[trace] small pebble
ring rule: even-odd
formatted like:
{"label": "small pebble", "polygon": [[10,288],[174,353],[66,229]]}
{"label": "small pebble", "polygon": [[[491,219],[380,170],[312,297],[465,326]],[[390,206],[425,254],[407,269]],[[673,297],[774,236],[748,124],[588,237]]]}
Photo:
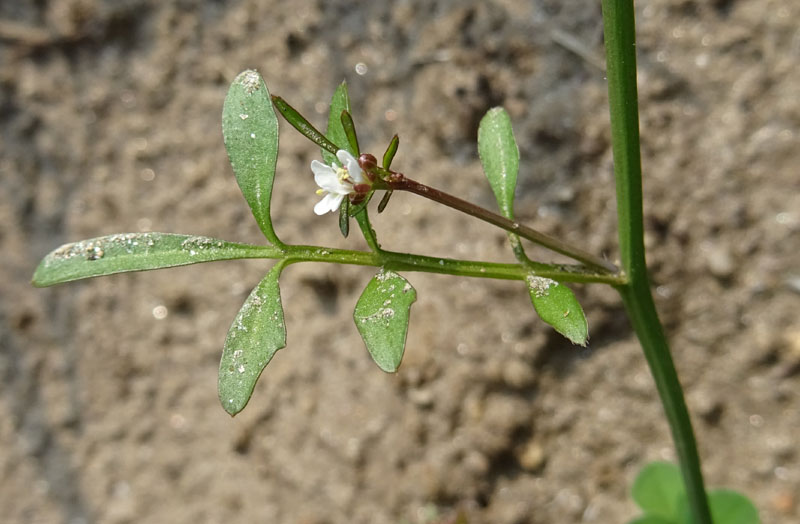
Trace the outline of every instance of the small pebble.
{"label": "small pebble", "polygon": [[734,274],[735,267],[734,261],[728,249],[722,246],[714,246],[707,251],[707,262],[708,268],[712,275],[720,279],[728,279]]}

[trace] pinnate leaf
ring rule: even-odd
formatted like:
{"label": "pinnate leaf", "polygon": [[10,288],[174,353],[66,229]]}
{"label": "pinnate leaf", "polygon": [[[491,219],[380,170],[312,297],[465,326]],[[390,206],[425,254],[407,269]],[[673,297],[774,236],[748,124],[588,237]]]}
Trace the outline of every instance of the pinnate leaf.
{"label": "pinnate leaf", "polygon": [[357,328],[362,337],[369,352],[375,362],[384,372],[396,372],[402,360],[408,327],[410,308],[416,298],[416,291],[407,280],[398,274],[382,268],[371,280],[358,300],[354,313],[354,320]]}
{"label": "pinnate leaf", "polygon": [[281,245],[273,229],[270,216],[270,204],[279,145],[278,122],[267,87],[259,73],[253,70],[246,70],[238,75],[230,87],[223,106],[223,138],[237,182],[261,230],[271,243]]}
{"label": "pinnate leaf", "polygon": [[588,326],[583,310],[571,290],[565,285],[548,278],[529,275],[526,281],[534,308],[541,319],[572,342],[579,345],[585,345],[588,339]]}
{"label": "pinnate leaf", "polygon": [[44,287],[80,279],[125,272],[157,269],[220,260],[262,257],[279,254],[272,246],[258,246],[229,242],[207,237],[151,232],[153,233],[123,233],[89,239],[63,245],[46,255],[35,271],[32,281],[35,286]]}
{"label": "pinnate leaf", "polygon": [[286,346],[286,332],[279,286],[279,278],[284,263],[278,262],[248,296],[230,328],[225,341],[219,370],[218,387],[219,397],[224,409],[232,416],[240,412],[247,404],[253,392],[256,383],[263,370],[277,351]]}

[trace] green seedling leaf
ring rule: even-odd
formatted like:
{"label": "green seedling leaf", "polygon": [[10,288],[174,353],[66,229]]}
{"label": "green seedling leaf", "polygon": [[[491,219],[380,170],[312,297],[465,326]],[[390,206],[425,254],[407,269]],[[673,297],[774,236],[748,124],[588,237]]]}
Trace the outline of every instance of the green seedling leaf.
{"label": "green seedling leaf", "polygon": [[509,115],[503,108],[497,107],[489,110],[480,123],[478,133],[478,143],[479,155],[485,172],[496,198],[502,215],[513,220],[513,203],[519,165],[519,153],[513,132]]}
{"label": "green seedling leaf", "polygon": [[348,111],[342,111],[340,119],[341,123],[347,137],[350,150],[356,158],[360,155],[360,151],[354,122],[352,117]]}
{"label": "green seedling leaf", "polygon": [[[337,149],[345,149],[357,157],[358,153],[349,142],[347,134],[342,123],[342,113],[346,111],[349,115],[350,109],[350,100],[347,85],[344,80],[336,89],[331,99],[326,136],[332,143],[342,145]],[[326,164],[332,165],[335,161],[338,165],[338,161],[335,156],[336,151],[331,152],[323,149],[322,154]]]}
{"label": "green seedling leaf", "polygon": [[664,518],[670,522],[678,522],[678,507],[681,499],[686,497],[680,470],[676,465],[664,462],[654,462],[646,465],[637,476],[632,487],[632,495],[634,500],[647,515]]}
{"label": "green seedling leaf", "polygon": [[259,73],[252,70],[246,70],[238,75],[230,87],[223,106],[223,133],[224,141],[237,182],[262,232],[269,241],[278,246],[282,245],[272,227],[270,215],[270,204],[279,145],[278,123],[267,87]]}
{"label": "green seedling leaf", "polygon": [[379,368],[386,372],[396,372],[402,360],[408,327],[410,307],[416,299],[416,291],[406,279],[391,271],[382,269],[371,280],[358,300],[354,313],[355,324],[364,341],[368,351]]}
{"label": "green seedling leaf", "polygon": [[248,403],[260,374],[278,350],[286,346],[286,332],[279,288],[279,277],[284,266],[279,261],[252,291],[241,308],[227,334],[219,369],[218,388],[219,397],[224,409],[232,416],[240,412]]}
{"label": "green seedling leaf", "polygon": [[[714,524],[760,524],[761,521],[755,506],[747,497],[733,490],[721,489],[716,489],[708,492],[708,500]],[[682,494],[677,511],[679,518],[675,520],[679,524],[692,524],[687,496]]]}
{"label": "green seedling leaf", "polygon": [[583,310],[572,292],[567,286],[551,279],[530,275],[526,279],[533,306],[537,313],[543,321],[550,325],[558,332],[575,344],[586,345],[588,338],[588,326]]}
{"label": "green seedling leaf", "polygon": [[35,271],[32,282],[36,287],[44,287],[75,280],[124,272],[150,270],[220,260],[279,256],[279,251],[271,246],[258,246],[228,242],[208,237],[160,233],[122,233],[65,244],[45,256]]}
{"label": "green seedling leaf", "polygon": [[713,519],[716,524],[760,524],[760,520],[758,511],[753,503],[745,496],[733,490],[718,489],[712,490],[709,494],[709,502]]}
{"label": "green seedling leaf", "polygon": [[279,96],[272,96],[272,102],[285,119],[300,133],[326,151],[333,155],[340,149],[331,142],[311,124],[302,115]]}
{"label": "green seedling leaf", "polygon": [[742,494],[732,490],[726,489],[714,489],[708,495],[708,503],[711,507],[711,514],[716,524],[761,524],[761,520],[758,515],[758,511],[751,501]]}
{"label": "green seedling leaf", "polygon": [[391,140],[383,156],[382,163],[382,167],[387,170],[390,169],[391,164],[399,146],[399,137],[395,134]]}

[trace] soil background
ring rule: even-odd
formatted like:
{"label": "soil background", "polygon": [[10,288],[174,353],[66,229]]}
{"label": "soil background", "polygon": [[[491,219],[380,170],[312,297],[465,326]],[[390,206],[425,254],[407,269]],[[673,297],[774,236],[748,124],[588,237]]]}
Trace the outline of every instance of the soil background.
{"label": "soil background", "polygon": [[[13,2],[0,1],[0,378],[0,520],[5,523],[272,522],[299,523],[448,523],[462,515],[470,523],[622,523],[638,514],[628,492],[637,471],[648,461],[673,458],[671,439],[645,362],[614,291],[597,286],[574,286],[590,320],[590,346],[574,348],[536,318],[522,284],[408,273],[417,291],[403,367],[392,376],[373,365],[351,321],[352,310],[373,269],[309,264],[289,267],[281,279],[289,342],[267,367],[245,412],[232,419],[219,407],[215,379],[224,336],[245,297],[270,266],[270,261],[226,262],[109,277],[38,290],[28,283],[39,259],[62,243],[118,232],[174,231],[255,243],[264,242],[233,177],[222,142],[219,117],[227,88],[239,71],[256,67],[270,87],[322,126],[334,86],[348,79],[363,148],[380,156],[395,131],[402,140],[394,167],[424,182],[493,209],[496,204],[478,162],[475,132],[486,109],[503,104],[512,116],[522,158],[516,207],[519,220],[614,259],[618,248],[599,1],[232,1],[80,0]],[[650,0],[637,3],[647,242],[656,298],[690,404],[709,486],[738,489],[753,497],[765,523],[798,523],[800,496],[800,172],[800,3],[790,0]],[[374,223],[384,247],[434,255],[512,262],[504,233],[412,195],[398,194]],[[342,240],[335,216],[314,216],[315,190],[309,164],[319,151],[283,123],[273,210],[278,233],[288,242],[363,248],[357,233]]]}

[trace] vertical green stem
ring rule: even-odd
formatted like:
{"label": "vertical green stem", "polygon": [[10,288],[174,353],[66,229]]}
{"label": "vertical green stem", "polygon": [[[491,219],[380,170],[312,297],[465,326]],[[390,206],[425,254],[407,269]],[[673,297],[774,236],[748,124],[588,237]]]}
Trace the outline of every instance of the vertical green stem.
{"label": "vertical green stem", "polygon": [[695,438],[682,390],[650,290],[645,258],[642,200],[642,185],[636,75],[635,28],[633,0],[602,0],[610,111],[618,212],[620,248],[622,268],[628,278],[628,283],[617,287],[640,342],[658,390],[672,433],[687,492],[692,517],[695,524],[711,524],[712,520],[706,496]]}

